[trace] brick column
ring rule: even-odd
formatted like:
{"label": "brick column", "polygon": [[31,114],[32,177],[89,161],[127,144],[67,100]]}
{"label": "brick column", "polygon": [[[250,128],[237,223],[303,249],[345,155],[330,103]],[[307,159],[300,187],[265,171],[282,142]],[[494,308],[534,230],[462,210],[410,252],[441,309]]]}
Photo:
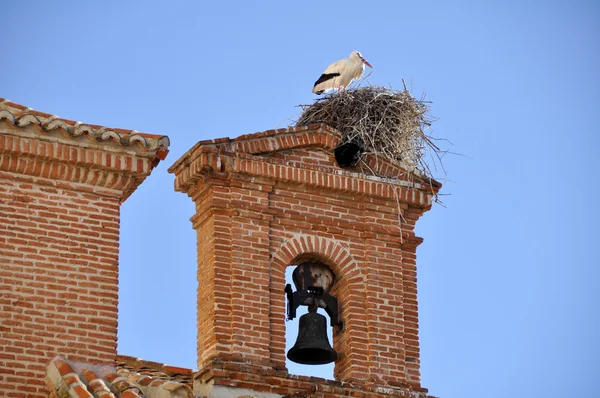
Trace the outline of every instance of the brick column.
{"label": "brick column", "polygon": [[[406,381],[412,385],[420,386],[420,353],[418,332],[419,328],[418,313],[417,284],[417,248],[424,240],[413,235],[403,243],[403,262],[402,262],[404,278],[404,334],[406,362]],[[405,219],[413,228],[418,219],[423,215],[423,209],[410,207],[405,215]]]}
{"label": "brick column", "polygon": [[193,197],[197,205],[197,212],[192,221],[197,234],[198,250],[198,367],[202,367],[215,356],[241,355],[250,360],[263,360],[269,358],[269,282],[268,267],[262,266],[269,261],[268,233],[270,215],[266,213],[267,199],[272,183],[268,181],[251,182],[238,175],[226,180],[216,179],[206,180],[200,190],[193,189]]}

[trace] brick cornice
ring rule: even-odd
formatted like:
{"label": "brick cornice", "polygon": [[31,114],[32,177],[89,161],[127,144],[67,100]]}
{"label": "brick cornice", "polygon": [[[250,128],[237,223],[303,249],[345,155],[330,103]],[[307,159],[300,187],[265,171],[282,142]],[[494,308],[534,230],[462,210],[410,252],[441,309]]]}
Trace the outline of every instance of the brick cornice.
{"label": "brick cornice", "polygon": [[313,148],[333,151],[340,141],[341,135],[339,131],[322,124],[279,129],[244,135],[234,139],[224,138],[200,141],[170,167],[169,172],[176,175],[175,187],[177,191],[189,193],[190,187],[202,181],[209,175],[227,179],[226,175],[239,174],[282,181],[355,194],[382,197],[409,203],[424,208],[429,208],[441,185],[436,181],[425,178],[416,171],[411,173],[383,159],[370,155],[365,156],[364,168],[369,170],[351,169],[342,169],[336,166],[328,166],[289,161],[279,158],[264,156],[271,153],[302,148]]}
{"label": "brick cornice", "polygon": [[396,200],[428,208],[431,204],[438,187],[416,182],[410,182],[405,180],[385,178],[353,172],[331,167],[301,164],[291,164],[281,159],[267,158],[246,153],[231,153],[208,147],[198,147],[195,155],[191,161],[172,166],[169,171],[176,174],[175,191],[188,192],[191,186],[205,179],[209,175],[222,174],[224,178],[229,173],[236,173],[299,184],[304,184],[315,187],[362,195],[375,196]]}
{"label": "brick cornice", "polygon": [[64,184],[73,184],[72,189],[95,192],[103,195],[117,197],[125,200],[150,173],[153,167],[156,154],[150,151],[137,152],[113,145],[100,145],[83,140],[79,142],[55,136],[39,136],[36,130],[40,126],[32,125],[20,129],[0,120],[0,171],[16,174],[15,178],[22,178],[26,176],[44,178],[49,185]]}

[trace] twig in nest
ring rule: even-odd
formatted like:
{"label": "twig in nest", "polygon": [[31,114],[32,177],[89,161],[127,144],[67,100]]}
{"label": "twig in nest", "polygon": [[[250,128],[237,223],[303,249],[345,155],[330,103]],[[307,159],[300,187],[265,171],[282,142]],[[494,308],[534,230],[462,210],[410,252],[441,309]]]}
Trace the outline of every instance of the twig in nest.
{"label": "twig in nest", "polygon": [[352,88],[342,92],[329,94],[319,99],[312,105],[301,105],[303,112],[295,125],[306,125],[316,123],[324,123],[342,132],[342,143],[353,142],[360,142],[366,153],[373,153],[397,164],[409,172],[419,171],[426,177],[433,179],[432,171],[426,159],[430,160],[435,171],[438,164],[442,170],[440,148],[433,142],[434,138],[427,135],[426,131],[434,121],[429,115],[429,107],[424,99],[416,100],[406,88],[406,84],[403,80],[404,90],[399,91],[378,86],[369,86],[361,88]]}

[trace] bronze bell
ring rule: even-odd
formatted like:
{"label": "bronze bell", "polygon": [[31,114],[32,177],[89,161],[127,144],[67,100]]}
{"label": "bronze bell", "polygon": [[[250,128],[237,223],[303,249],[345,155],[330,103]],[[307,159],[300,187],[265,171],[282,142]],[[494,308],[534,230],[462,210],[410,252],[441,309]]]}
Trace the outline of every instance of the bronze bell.
{"label": "bronze bell", "polygon": [[313,365],[320,365],[330,363],[338,359],[338,354],[331,346],[328,339],[326,329],[326,317],[315,312],[310,312],[300,317],[299,322],[298,336],[295,345],[287,352],[287,358],[292,361],[300,364]]}

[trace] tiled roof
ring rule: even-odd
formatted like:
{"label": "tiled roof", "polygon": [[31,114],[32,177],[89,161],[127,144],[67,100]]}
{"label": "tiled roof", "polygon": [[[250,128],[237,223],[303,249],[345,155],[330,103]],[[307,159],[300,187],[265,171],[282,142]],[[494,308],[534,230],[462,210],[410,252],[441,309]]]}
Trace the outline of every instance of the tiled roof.
{"label": "tiled roof", "polygon": [[[76,363],[57,357],[48,364],[46,382],[50,391],[49,398],[87,398],[91,397],[104,398],[194,398],[190,385],[160,377],[152,376],[129,370],[121,367],[93,365],[85,363]],[[189,370],[191,379],[192,370]]]}
{"label": "tiled roof", "polygon": [[169,138],[165,136],[142,133],[135,130],[130,130],[104,127],[98,125],[86,124],[76,121],[64,119],[54,115],[37,111],[19,104],[15,104],[4,98],[0,98],[0,121],[5,120],[20,128],[32,124],[38,125],[43,130],[47,132],[57,129],[62,129],[68,133],[71,137],[87,136],[91,139],[100,142],[111,140],[124,147],[140,145],[148,150],[156,152],[156,156],[162,161],[166,157],[170,143]]}

